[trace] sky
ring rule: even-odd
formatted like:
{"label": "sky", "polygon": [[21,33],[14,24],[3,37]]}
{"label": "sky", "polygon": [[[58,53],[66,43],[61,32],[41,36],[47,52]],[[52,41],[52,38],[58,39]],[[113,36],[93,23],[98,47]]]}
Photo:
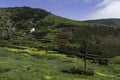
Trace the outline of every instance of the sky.
{"label": "sky", "polygon": [[56,15],[67,18],[75,20],[91,20],[98,19],[115,18],[120,18],[120,0],[0,0],[0,7],[19,7],[26,6],[34,8],[41,8],[46,10]]}

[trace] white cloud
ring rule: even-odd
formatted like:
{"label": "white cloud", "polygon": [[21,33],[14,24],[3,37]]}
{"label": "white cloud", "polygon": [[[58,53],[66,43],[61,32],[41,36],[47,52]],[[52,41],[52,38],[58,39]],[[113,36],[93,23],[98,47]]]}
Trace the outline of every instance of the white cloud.
{"label": "white cloud", "polygon": [[99,4],[96,6],[99,7],[109,5],[112,1],[116,1],[114,0],[104,0]]}
{"label": "white cloud", "polygon": [[120,8],[119,10],[120,6],[120,0],[103,0],[103,2],[97,5],[95,11],[94,11],[81,19],[85,20],[97,19],[110,18],[120,18]]}

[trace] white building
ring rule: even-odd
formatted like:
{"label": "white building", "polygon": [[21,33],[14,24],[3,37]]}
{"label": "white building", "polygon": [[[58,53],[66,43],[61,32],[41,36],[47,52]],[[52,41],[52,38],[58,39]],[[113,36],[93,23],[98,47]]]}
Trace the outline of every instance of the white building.
{"label": "white building", "polygon": [[30,30],[30,34],[31,33],[35,31],[35,28],[31,28]]}

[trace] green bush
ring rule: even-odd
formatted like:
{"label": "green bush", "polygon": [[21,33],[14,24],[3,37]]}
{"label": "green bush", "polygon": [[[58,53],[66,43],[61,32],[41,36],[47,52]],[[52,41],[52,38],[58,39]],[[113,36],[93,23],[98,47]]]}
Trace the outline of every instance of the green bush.
{"label": "green bush", "polygon": [[116,64],[120,64],[120,56],[117,56],[113,58],[110,60],[110,63]]}
{"label": "green bush", "polygon": [[67,73],[76,74],[89,76],[94,76],[94,70],[90,69],[91,68],[86,69],[86,70],[80,67],[79,68],[77,67],[72,67],[71,69],[63,70],[62,71],[62,72]]}
{"label": "green bush", "polygon": [[6,47],[12,45],[12,43],[6,40],[0,40],[0,47]]}
{"label": "green bush", "polygon": [[101,65],[103,65],[107,66],[109,64],[109,60],[107,59],[101,59],[97,62]]}

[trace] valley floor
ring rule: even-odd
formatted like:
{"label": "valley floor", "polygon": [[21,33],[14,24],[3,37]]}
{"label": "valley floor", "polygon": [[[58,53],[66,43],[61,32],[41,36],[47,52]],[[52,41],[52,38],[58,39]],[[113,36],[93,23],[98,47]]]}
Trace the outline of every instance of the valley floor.
{"label": "valley floor", "polygon": [[72,58],[65,56],[67,55],[62,54],[52,51],[45,51],[43,50],[39,51],[33,48],[18,49],[12,48],[0,48],[0,80],[120,80],[120,65],[114,64],[109,64],[108,66],[104,66],[96,64],[93,64],[89,61],[87,61],[87,67],[92,68],[94,69],[95,73],[95,75],[93,76],[84,76],[75,74],[71,74],[63,73],[62,70],[70,68],[74,66],[78,66],[83,67],[84,63],[82,59],[78,58]]}

